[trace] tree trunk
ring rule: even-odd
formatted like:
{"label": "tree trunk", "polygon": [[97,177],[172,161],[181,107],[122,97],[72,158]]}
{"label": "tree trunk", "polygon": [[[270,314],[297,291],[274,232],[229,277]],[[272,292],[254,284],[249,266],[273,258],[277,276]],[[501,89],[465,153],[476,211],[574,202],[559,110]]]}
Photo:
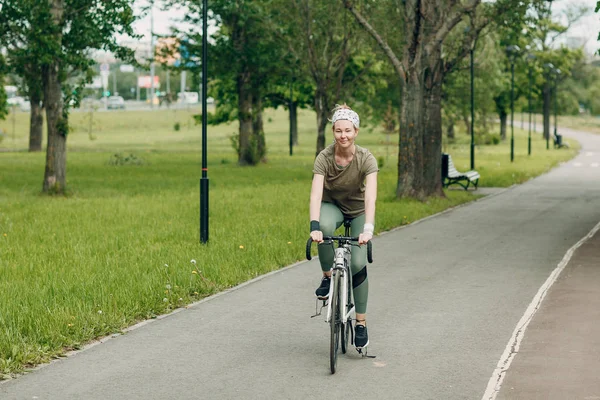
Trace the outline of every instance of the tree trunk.
{"label": "tree trunk", "polygon": [[[42,87],[46,112],[47,132],[48,137],[45,172],[43,187],[43,192],[47,193],[64,194],[66,190],[66,142],[68,131],[68,122],[67,117],[63,110],[62,85],[59,57],[53,57],[50,61],[42,66]],[[50,12],[53,23],[57,28],[51,40],[59,46],[62,42],[62,33],[58,27],[62,20],[64,12],[64,0],[48,0],[50,5]]]}
{"label": "tree trunk", "polygon": [[266,146],[264,132],[262,101],[260,94],[255,92],[252,98],[253,103],[252,105],[253,117],[252,126],[253,130],[252,135],[252,140],[253,146],[256,150],[254,155],[253,164],[258,164],[258,162],[266,162]]}
{"label": "tree trunk", "polygon": [[30,93],[30,123],[29,146],[29,152],[38,152],[42,150],[43,134],[43,110],[41,106],[41,96],[37,94]]}
{"label": "tree trunk", "polygon": [[506,140],[507,128],[507,114],[506,112],[502,110],[499,114],[500,118],[500,132],[501,140]]}
{"label": "tree trunk", "polygon": [[442,133],[442,84],[443,80],[441,52],[436,52],[429,57],[430,62],[425,74],[425,99],[424,97],[425,115],[423,137],[423,189],[425,197],[435,196],[440,197],[445,197],[442,187],[441,173]]}
{"label": "tree trunk", "polygon": [[315,109],[317,116],[317,125],[318,133],[317,137],[316,156],[325,148],[325,130],[328,120],[328,112],[326,99],[324,93],[318,90],[317,91],[315,97]]}
{"label": "tree trunk", "polygon": [[252,96],[250,88],[250,84],[249,74],[245,73],[241,73],[238,77],[238,109],[239,133],[237,146],[238,156],[238,165],[252,165],[252,159],[251,138],[253,131],[252,104]]}
{"label": "tree trunk", "polygon": [[57,194],[64,194],[66,190],[66,141],[68,130],[68,121],[63,115],[63,105],[59,66],[58,61],[55,61],[43,67],[42,72],[44,99],[46,111],[47,129],[48,140],[45,173],[43,185],[43,192],[49,192]]}
{"label": "tree trunk", "polygon": [[452,119],[451,118],[447,127],[447,138],[451,140],[455,139],[455,133],[454,120]]}
{"label": "tree trunk", "polygon": [[298,141],[298,106],[297,102],[291,102],[290,109],[290,117],[291,123],[290,125],[292,138],[292,142],[294,146],[297,146],[299,142]]}
{"label": "tree trunk", "polygon": [[545,81],[543,88],[543,138],[547,140],[550,136],[550,112],[552,91],[551,87],[548,81]]}
{"label": "tree trunk", "polygon": [[463,121],[465,125],[467,134],[470,138],[471,132],[471,126],[469,116],[468,116],[465,114],[463,114]]}
{"label": "tree trunk", "polygon": [[424,126],[423,119],[424,113],[425,93],[419,67],[413,65],[406,73],[406,82],[402,92],[401,121],[399,140],[398,167],[398,181],[396,194],[399,198],[408,197],[424,199],[423,182],[423,134]]}

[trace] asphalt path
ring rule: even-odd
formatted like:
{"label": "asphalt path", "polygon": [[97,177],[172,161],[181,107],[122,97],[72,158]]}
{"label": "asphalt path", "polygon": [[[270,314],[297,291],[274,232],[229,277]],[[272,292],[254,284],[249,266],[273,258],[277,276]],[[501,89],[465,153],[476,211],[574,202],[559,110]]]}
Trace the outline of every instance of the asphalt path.
{"label": "asphalt path", "polygon": [[[304,399],[308,398],[361,399],[482,399],[515,329],[538,292],[569,251],[600,222],[600,178],[600,136],[565,130],[564,135],[581,141],[583,150],[577,158],[538,178],[460,207],[374,238],[374,263],[369,266],[370,295],[368,317],[371,359],[362,358],[353,350],[338,360],[338,373],[331,375],[328,368],[328,327],[322,318],[309,318],[315,311],[314,291],[319,281],[318,261],[302,262],[196,304],[181,311],[140,326],[122,335],[0,385],[0,399]],[[518,398],[510,389],[511,368],[498,397]],[[513,363],[519,368],[519,353]]]}

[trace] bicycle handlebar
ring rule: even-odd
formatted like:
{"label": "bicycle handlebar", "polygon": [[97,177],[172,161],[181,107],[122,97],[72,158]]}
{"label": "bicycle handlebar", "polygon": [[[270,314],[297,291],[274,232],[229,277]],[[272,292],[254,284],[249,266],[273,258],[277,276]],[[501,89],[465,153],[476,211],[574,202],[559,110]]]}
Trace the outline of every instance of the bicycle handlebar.
{"label": "bicycle handlebar", "polygon": [[[342,242],[346,241],[349,242],[354,241],[358,241],[358,237],[334,236],[324,236],[323,239],[324,241],[328,241],[332,243],[336,240]],[[306,247],[306,256],[307,260],[312,260],[311,253],[311,246],[313,242],[312,237],[309,237]],[[372,242],[369,240],[367,243],[367,259],[369,263],[373,263],[372,250]]]}

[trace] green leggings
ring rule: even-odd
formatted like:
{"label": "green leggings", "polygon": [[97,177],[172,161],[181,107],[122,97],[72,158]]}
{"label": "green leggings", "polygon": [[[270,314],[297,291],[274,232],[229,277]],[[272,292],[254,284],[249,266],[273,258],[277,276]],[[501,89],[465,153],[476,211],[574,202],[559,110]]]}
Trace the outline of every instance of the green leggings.
{"label": "green leggings", "polygon": [[[324,202],[321,204],[320,217],[320,228],[324,236],[332,236],[337,228],[338,228],[344,223],[344,216],[337,206],[331,203]],[[364,281],[353,289],[356,308],[356,313],[361,314],[365,314],[367,309],[368,291],[368,277],[365,277]],[[354,276],[364,268],[366,272],[367,251],[365,245],[360,247],[352,246],[351,253],[351,272]],[[334,261],[334,250],[330,244],[322,244],[318,246],[319,258],[322,270],[326,272],[330,270]],[[365,221],[365,215],[363,214],[351,220],[351,236],[357,237],[362,233]]]}

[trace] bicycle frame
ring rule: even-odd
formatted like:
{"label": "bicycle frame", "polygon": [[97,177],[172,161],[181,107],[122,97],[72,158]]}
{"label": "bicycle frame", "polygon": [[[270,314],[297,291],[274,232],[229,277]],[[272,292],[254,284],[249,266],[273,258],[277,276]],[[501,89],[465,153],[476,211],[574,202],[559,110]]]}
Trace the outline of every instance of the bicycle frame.
{"label": "bicycle frame", "polygon": [[[351,244],[350,242],[344,242],[340,241],[340,245],[335,250],[334,264],[331,269],[332,276],[329,294],[329,298],[330,300],[333,292],[333,287],[335,280],[334,278],[336,274],[340,274],[340,304],[343,306],[342,311],[341,320],[343,324],[347,323],[349,316],[354,320],[355,310],[353,295],[353,290],[349,290],[351,287],[352,275],[350,270]],[[329,323],[331,321],[332,311],[331,301],[328,301],[325,322]]]}

